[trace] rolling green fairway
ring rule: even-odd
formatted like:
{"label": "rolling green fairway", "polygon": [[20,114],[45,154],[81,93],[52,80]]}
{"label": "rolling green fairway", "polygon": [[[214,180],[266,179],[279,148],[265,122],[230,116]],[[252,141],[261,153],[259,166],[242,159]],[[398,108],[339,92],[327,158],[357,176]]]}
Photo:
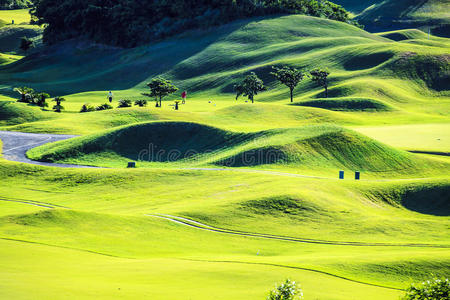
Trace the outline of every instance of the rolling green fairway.
{"label": "rolling green fairway", "polygon": [[15,24],[29,24],[31,20],[31,17],[29,13],[28,14],[29,9],[22,9],[18,10],[0,10],[0,20],[2,20],[8,24],[12,24],[11,23],[13,19]]}
{"label": "rolling green fairway", "polygon": [[[19,163],[0,158],[0,298],[9,299],[185,299],[264,299],[274,284],[290,278],[300,283],[306,300],[399,299],[411,283],[450,274],[450,144],[449,39],[426,35],[417,28],[373,34],[341,22],[299,15],[291,15],[241,20],[212,29],[191,31],[140,47],[125,49],[72,40],[35,49],[30,54],[15,52],[17,37],[26,31],[39,41],[42,28],[22,26],[0,28],[0,39],[4,39],[0,56],[0,131],[72,134],[81,136],[29,149],[27,157],[37,161],[95,166],[99,168],[65,168]],[[289,102],[289,90],[270,75],[273,66],[284,65],[310,70],[315,67],[327,67],[331,72],[327,99],[322,88],[306,77],[296,89],[294,103]],[[147,81],[162,75],[180,88],[177,93],[164,99],[161,108],[156,108],[151,97],[147,107],[116,108],[119,99],[143,100]],[[232,87],[251,71],[263,79],[269,90],[257,95],[255,103],[235,98]],[[52,94],[47,108],[15,101],[20,97],[13,89],[22,85]],[[79,113],[82,104],[102,105],[110,89],[114,92],[113,110]],[[63,113],[52,112],[52,98],[58,95],[65,97]],[[25,11],[0,11],[0,20],[23,17]],[[173,103],[184,89],[188,91],[187,103],[174,110]],[[5,157],[21,147],[27,149],[32,146],[5,144]],[[126,168],[129,161],[136,161],[137,169]],[[345,180],[338,180],[338,171],[345,171]],[[354,171],[361,171],[361,180],[354,180]]]}

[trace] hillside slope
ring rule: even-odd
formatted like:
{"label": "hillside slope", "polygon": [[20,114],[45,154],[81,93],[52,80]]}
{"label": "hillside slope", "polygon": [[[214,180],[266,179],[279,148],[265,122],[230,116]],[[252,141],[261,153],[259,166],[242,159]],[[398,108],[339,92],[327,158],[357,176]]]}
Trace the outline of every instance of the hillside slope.
{"label": "hillside slope", "polygon": [[362,12],[357,18],[359,22],[365,25],[368,30],[373,31],[383,31],[408,28],[421,28],[427,31],[430,27],[433,33],[441,36],[450,37],[450,2],[443,0],[388,0],[374,5]]}
{"label": "hillside slope", "polygon": [[[395,44],[390,40],[374,35],[344,23],[304,16],[295,15],[255,20],[248,20],[236,22],[207,31],[190,32],[163,42],[126,50],[72,41],[57,45],[31,55],[18,62],[0,68],[1,93],[11,95],[13,86],[28,85],[36,89],[64,95],[82,92],[114,89],[121,90],[131,89],[130,96],[138,94],[146,89],[145,84],[152,76],[163,75],[170,78],[182,89],[187,89],[194,94],[199,92],[211,94],[233,93],[233,86],[246,72],[255,71],[273,88],[275,84],[273,77],[269,75],[271,65],[287,64],[303,68],[322,66],[329,67],[333,73],[332,86],[357,77],[361,78],[369,76],[399,78],[389,68],[385,68],[387,62],[397,59],[407,52],[412,52],[425,55],[441,55],[447,53],[449,46],[443,48],[430,46],[426,47],[409,44]],[[279,100],[285,95],[280,86],[272,93],[265,93],[260,96],[270,101]],[[298,93],[313,89],[319,92],[320,88],[306,81],[297,88]],[[391,90],[384,90],[385,95],[393,94]],[[412,88],[407,88],[406,94],[411,93]],[[121,74],[128,74],[125,79]]]}

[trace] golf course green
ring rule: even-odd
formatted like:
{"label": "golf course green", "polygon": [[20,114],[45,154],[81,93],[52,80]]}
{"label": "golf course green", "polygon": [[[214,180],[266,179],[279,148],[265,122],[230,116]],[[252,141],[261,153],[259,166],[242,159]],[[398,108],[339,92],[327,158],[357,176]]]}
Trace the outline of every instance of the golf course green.
{"label": "golf course green", "polygon": [[[288,278],[300,284],[305,300],[399,300],[411,284],[450,275],[450,39],[423,31],[422,25],[373,33],[342,21],[300,14],[279,14],[241,18],[206,28],[193,29],[129,48],[74,39],[45,44],[45,26],[31,25],[28,10],[0,10],[0,154],[0,234],[0,299],[265,299],[272,287]],[[362,7],[361,1],[336,1],[365,23],[379,13],[388,18],[398,17],[386,13],[393,1],[374,1],[372,8]],[[449,23],[449,16],[438,10],[449,5],[430,0],[423,8],[410,11],[409,17],[419,22],[434,14],[442,26],[434,25],[437,33]],[[273,76],[274,67],[291,67],[305,72],[290,101],[289,89]],[[254,103],[247,97],[236,98],[235,88],[253,71],[267,87],[254,96]],[[157,77],[170,80],[179,90],[163,98],[161,107],[156,107],[147,84]],[[21,101],[21,86],[48,93],[47,107]],[[329,71],[327,91],[310,74],[315,67]],[[63,97],[61,113],[54,108],[56,97]],[[29,50],[21,46],[21,38],[34,42]],[[57,133],[77,137],[52,140]],[[181,103],[181,92],[187,91],[186,103]],[[122,107],[121,100],[130,100],[130,107]],[[145,98],[147,106],[132,105]],[[94,109],[110,103],[111,109]],[[92,110],[80,113],[83,105]],[[129,162],[135,162],[135,168],[127,168]]]}

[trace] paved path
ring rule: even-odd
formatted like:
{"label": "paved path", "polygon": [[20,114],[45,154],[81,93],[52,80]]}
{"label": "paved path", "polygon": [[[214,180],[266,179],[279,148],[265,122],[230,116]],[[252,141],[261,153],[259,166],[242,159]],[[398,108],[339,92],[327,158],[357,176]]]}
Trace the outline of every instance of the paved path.
{"label": "paved path", "polygon": [[31,160],[26,157],[26,153],[28,150],[42,145],[48,143],[64,140],[75,137],[75,135],[44,134],[27,133],[4,131],[0,131],[0,139],[3,143],[3,157],[7,160],[32,164],[44,166],[64,167],[79,168],[91,168],[93,167],[79,165],[61,164],[35,161]]}

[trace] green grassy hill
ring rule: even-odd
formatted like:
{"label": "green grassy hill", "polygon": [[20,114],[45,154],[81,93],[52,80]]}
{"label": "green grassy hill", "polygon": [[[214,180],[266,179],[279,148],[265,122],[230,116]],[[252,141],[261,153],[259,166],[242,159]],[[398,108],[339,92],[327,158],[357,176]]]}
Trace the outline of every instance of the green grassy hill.
{"label": "green grassy hill", "polygon": [[30,106],[19,106],[12,102],[4,101],[0,101],[0,126],[10,125],[14,125],[18,124],[43,120],[51,118],[48,114],[46,114],[36,107]]}
{"label": "green grassy hill", "polygon": [[384,31],[396,29],[411,28],[420,28],[426,31],[430,28],[434,34],[446,37],[449,37],[450,19],[450,5],[448,1],[442,0],[389,0],[374,5],[365,10],[357,17],[358,21],[365,25],[369,30]]}
{"label": "green grassy hill", "polygon": [[382,0],[371,0],[367,1],[353,0],[334,0],[334,3],[341,5],[346,9],[351,12],[355,14],[359,14],[360,13],[367,8],[380,3],[384,1]]}
{"label": "green grassy hill", "polygon": [[[166,167],[174,166],[193,167],[214,165],[232,167],[294,168],[298,171],[305,170],[310,173],[322,174],[328,171],[330,177],[338,169],[367,172],[369,176],[394,176],[410,177],[427,175],[446,169],[448,165],[426,160],[409,153],[391,148],[354,132],[333,126],[307,126],[299,128],[270,130],[250,133],[242,133],[227,131],[197,123],[175,122],[152,122],[134,125],[38,147],[29,151],[27,155],[32,159],[42,161],[112,167],[125,167],[128,160],[138,161],[139,167],[162,166],[154,163],[165,163]],[[434,168],[434,172],[425,171]]]}

